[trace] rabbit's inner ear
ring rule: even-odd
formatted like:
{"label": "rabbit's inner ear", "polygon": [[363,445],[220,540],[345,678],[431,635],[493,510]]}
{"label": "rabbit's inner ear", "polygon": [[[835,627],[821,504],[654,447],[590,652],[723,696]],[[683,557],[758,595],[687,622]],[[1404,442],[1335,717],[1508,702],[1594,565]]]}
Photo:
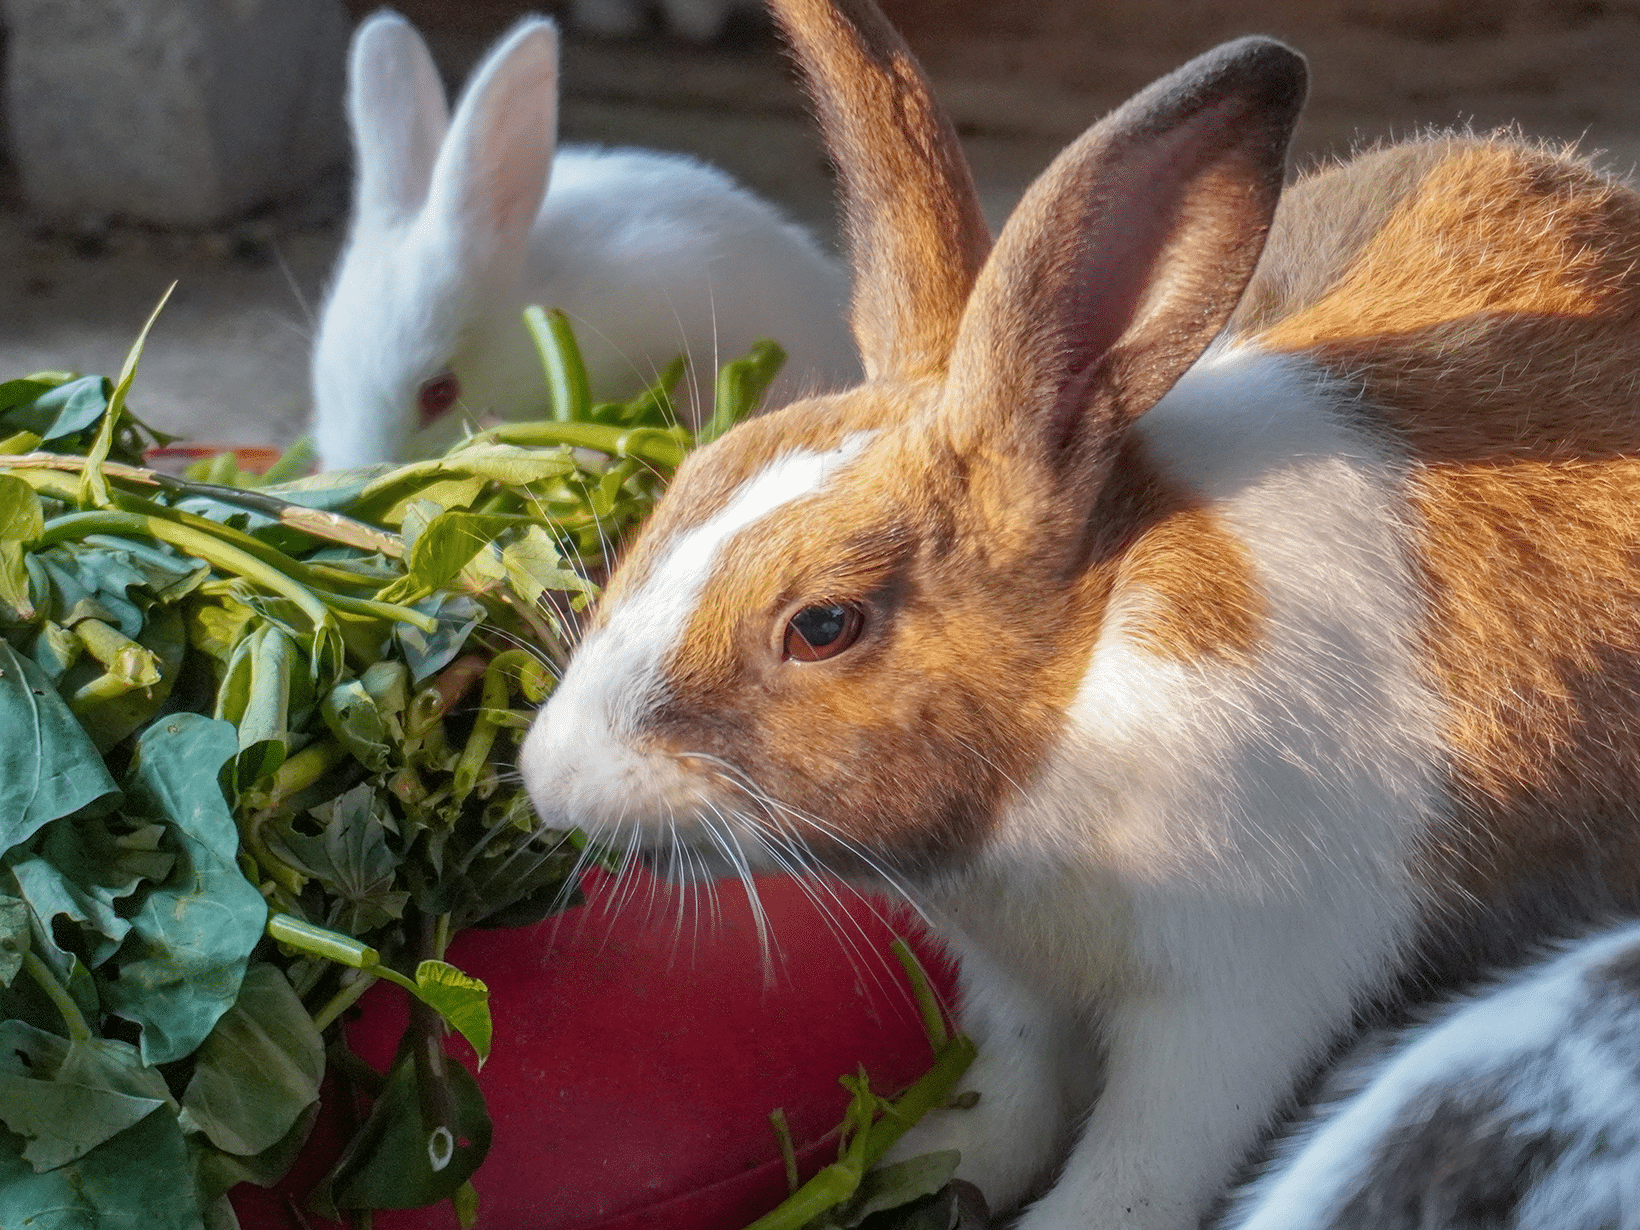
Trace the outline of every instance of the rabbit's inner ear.
{"label": "rabbit's inner ear", "polygon": [[357,163],[357,209],[361,217],[400,220],[413,216],[425,203],[436,158],[448,124],[448,108],[443,86],[427,48],[413,27],[396,13],[381,13],[362,24],[354,37],[349,70],[348,111],[355,142]]}
{"label": "rabbit's inner ear", "polygon": [[1148,88],[1071,145],[1027,191],[976,284],[961,326],[944,400],[946,424],[954,436],[1042,464],[1070,481],[1100,481],[1124,426],[1159,400],[1223,328],[1254,269],[1279,196],[1287,144],[1305,92],[1305,70],[1300,56],[1269,39],[1243,39],[1212,51]]}
{"label": "rabbit's inner ear", "polygon": [[518,250],[527,239],[544,198],[556,142],[557,36],[552,23],[535,17],[522,22],[485,58],[466,87],[435,167],[428,208],[457,244],[483,259]]}

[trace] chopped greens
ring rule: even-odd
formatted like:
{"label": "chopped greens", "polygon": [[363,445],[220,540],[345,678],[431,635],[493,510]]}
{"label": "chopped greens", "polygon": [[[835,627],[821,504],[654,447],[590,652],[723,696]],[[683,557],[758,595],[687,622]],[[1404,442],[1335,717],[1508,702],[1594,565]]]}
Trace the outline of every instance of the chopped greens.
{"label": "chopped greens", "polygon": [[[681,359],[631,402],[595,404],[567,319],[531,308],[525,320],[544,357],[543,418],[472,434],[432,461],[302,477],[312,453],[300,444],[264,477],[243,473],[230,456],[198,462],[181,478],[146,468],[146,450],[168,442],[125,407],[143,345],[135,344],[118,381],[50,371],[0,383],[0,801],[0,1223],[75,1227],[232,1227],[225,1192],[237,1182],[275,1183],[294,1159],[313,1124],[326,1065],[369,1112],[313,1198],[318,1211],[363,1222],[370,1209],[453,1201],[459,1222],[471,1225],[478,1199],[470,1183],[493,1133],[478,1084],[441,1043],[455,1029],[485,1061],[492,1033],[486,986],[442,959],[451,934],[479,923],[522,925],[575,902],[582,837],[541,828],[509,764],[532,710],[552,689],[579,611],[595,594],[606,547],[640,521],[696,438],[674,422],[671,398]],[[852,1227],[881,1210],[948,1195],[952,1159],[920,1159],[910,1172],[865,1170],[920,1109],[946,1101],[973,1048],[948,1037],[928,1006],[936,1069],[891,1105],[857,1078],[839,1162],[798,1192],[805,1214],[758,1224]],[[411,997],[410,1023],[390,1071],[375,1072],[347,1050],[340,1017],[376,981],[393,982]],[[717,404],[700,437],[712,438],[754,408],[784,356],[764,341],[720,373]]]}

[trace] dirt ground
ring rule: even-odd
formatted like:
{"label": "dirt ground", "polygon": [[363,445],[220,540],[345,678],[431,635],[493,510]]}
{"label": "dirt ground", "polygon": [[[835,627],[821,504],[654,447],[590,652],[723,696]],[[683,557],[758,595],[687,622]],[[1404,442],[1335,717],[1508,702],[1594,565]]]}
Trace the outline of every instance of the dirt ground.
{"label": "dirt ground", "polygon": [[[1311,106],[1297,138],[1297,165],[1422,126],[1518,124],[1529,135],[1580,142],[1624,174],[1640,163],[1640,3],[1536,0],[1271,0],[1256,6],[1197,0],[1041,0],[1013,6],[976,0],[896,0],[886,5],[927,63],[967,145],[988,214],[996,225],[1032,177],[1070,137],[1143,83],[1221,38],[1254,30],[1281,34],[1310,55],[1314,80]],[[302,430],[308,411],[306,366],[312,319],[340,238],[348,187],[345,171],[258,215],[205,233],[168,233],[101,217],[44,223],[28,216],[0,168],[0,379],[51,366],[115,372],[131,337],[166,283],[181,283],[150,341],[133,404],[156,425],[200,439],[240,443],[285,443]],[[704,51],[654,39],[618,46],[570,40],[564,49],[564,139],[684,150],[722,165],[828,238],[834,238],[828,168],[773,39],[755,24],[739,28],[724,46]],[[514,0],[420,1],[399,6],[430,29],[441,68],[455,81],[520,7]]]}

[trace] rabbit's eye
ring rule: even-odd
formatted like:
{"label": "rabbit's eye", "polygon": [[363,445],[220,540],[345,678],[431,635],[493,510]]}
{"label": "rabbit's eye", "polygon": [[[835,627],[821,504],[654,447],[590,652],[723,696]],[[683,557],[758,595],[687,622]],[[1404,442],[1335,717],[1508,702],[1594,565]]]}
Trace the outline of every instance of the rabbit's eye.
{"label": "rabbit's eye", "polygon": [[863,626],[863,613],[859,607],[849,604],[826,604],[803,608],[790,618],[784,635],[784,657],[788,660],[812,662],[830,658],[844,651],[856,641]]}
{"label": "rabbit's eye", "polygon": [[417,399],[418,413],[421,425],[426,426],[451,408],[461,396],[460,382],[452,371],[446,369],[422,384],[418,390]]}

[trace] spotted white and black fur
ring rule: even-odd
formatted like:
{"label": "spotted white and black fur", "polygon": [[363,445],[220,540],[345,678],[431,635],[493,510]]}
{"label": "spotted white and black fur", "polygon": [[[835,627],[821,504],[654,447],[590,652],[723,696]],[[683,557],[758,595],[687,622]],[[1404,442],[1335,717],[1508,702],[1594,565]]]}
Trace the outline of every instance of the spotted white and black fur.
{"label": "spotted white and black fur", "polygon": [[1587,938],[1523,973],[1452,1003],[1433,1019],[1387,1040],[1377,1037],[1330,1076],[1310,1120],[1282,1145],[1267,1174],[1240,1191],[1220,1230],[1464,1230],[1498,1226],[1519,1230],[1633,1230],[1640,1225],[1640,924],[1630,924]]}

